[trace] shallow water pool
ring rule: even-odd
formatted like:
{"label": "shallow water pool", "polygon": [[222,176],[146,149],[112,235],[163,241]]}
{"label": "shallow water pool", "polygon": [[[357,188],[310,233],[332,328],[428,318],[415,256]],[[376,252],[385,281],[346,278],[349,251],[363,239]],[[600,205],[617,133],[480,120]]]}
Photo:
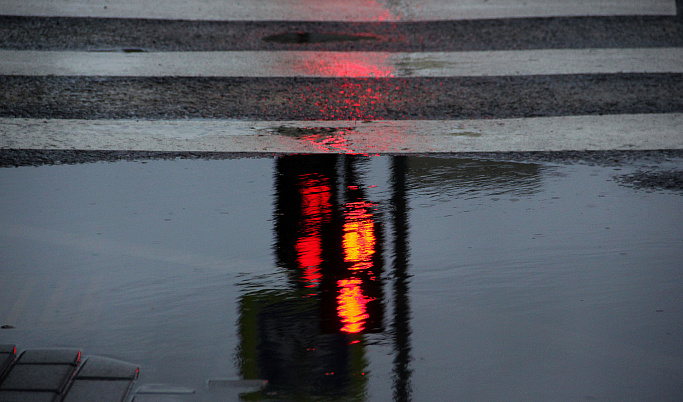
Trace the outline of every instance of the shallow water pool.
{"label": "shallow water pool", "polygon": [[[683,395],[683,271],[683,196],[673,191],[648,191],[620,184],[618,179],[636,169],[631,166],[517,162],[414,156],[293,155],[270,158],[219,160],[161,160],[0,169],[0,324],[14,326],[0,331],[0,342],[29,347],[67,346],[140,364],[140,383],[165,383],[194,389],[190,400],[237,400],[238,389],[208,387],[208,379],[268,379],[268,386],[262,391],[241,390],[243,399],[434,400],[679,400]],[[679,170],[681,161],[668,161]]]}

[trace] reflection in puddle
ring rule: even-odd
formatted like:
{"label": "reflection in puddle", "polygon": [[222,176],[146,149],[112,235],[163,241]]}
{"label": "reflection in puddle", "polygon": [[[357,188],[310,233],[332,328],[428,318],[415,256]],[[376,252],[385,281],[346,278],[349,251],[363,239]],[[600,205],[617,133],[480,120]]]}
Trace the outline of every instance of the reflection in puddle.
{"label": "reflection in puddle", "polygon": [[348,333],[359,333],[365,329],[365,320],[370,317],[366,312],[366,304],[373,299],[363,295],[361,287],[363,280],[356,278],[351,279],[345,279],[337,281],[337,285],[340,290],[337,298],[338,304],[338,314],[344,326],[339,330]]}
{"label": "reflection in puddle", "polygon": [[367,201],[358,201],[348,203],[344,205],[344,233],[343,237],[344,261],[351,263],[350,270],[368,269],[372,268],[372,262],[371,258],[375,251],[374,219],[370,211],[376,205]]}
{"label": "reflection in puddle", "polygon": [[435,201],[446,201],[451,200],[455,197],[466,199],[484,196],[509,195],[520,196],[533,194],[539,190],[541,185],[540,177],[540,168],[538,164],[447,158],[426,158],[410,157],[410,177],[409,184],[412,191],[416,194],[425,195]]}
{"label": "reflection in puddle", "polygon": [[[243,285],[246,292],[240,299],[240,346],[238,350],[240,372],[244,379],[267,379],[265,394],[251,394],[252,399],[266,396],[288,399],[332,397],[364,399],[369,372],[365,349],[373,342],[368,336],[377,335],[393,347],[393,393],[396,400],[410,400],[411,391],[411,336],[409,292],[409,269],[407,181],[417,181],[416,191],[440,191],[445,183],[452,188],[459,183],[468,188],[487,187],[490,181],[499,187],[531,192],[538,181],[538,169],[532,165],[432,158],[392,157],[389,171],[390,199],[374,199],[366,190],[382,183],[366,183],[362,173],[371,158],[354,155],[282,156],[276,160],[274,229],[276,265],[286,272],[289,282],[286,288],[253,290]],[[315,128],[306,134],[282,128],[282,134],[293,136],[328,135],[338,129]],[[390,248],[391,262],[389,269],[385,268],[386,248]]]}
{"label": "reflection in puddle", "polygon": [[314,173],[302,175],[299,190],[302,198],[301,205],[302,210],[301,229],[301,234],[298,238],[295,246],[299,268],[303,271],[303,278],[306,287],[315,288],[319,285],[321,277],[320,268],[322,261],[322,225],[331,213],[332,207],[330,203],[331,189],[326,178]]}
{"label": "reflection in puddle", "polygon": [[[615,163],[610,152],[604,165],[535,163],[543,154],[521,163],[435,157],[323,155],[229,160],[151,160],[147,163],[100,163],[2,169],[0,223],[2,272],[8,280],[0,281],[0,324],[15,328],[0,331],[0,341],[38,347],[60,344],[78,345],[139,363],[150,382],[189,386],[198,392],[187,400],[234,400],[218,393],[238,392],[231,379],[268,379],[267,389],[242,398],[281,400],[521,400],[532,394],[543,400],[611,399],[672,400],[679,394],[681,329],[679,314],[681,238],[679,192],[648,193],[613,182],[617,174],[656,184],[676,178],[682,161],[645,158]],[[641,385],[637,389],[620,387],[625,377]]]}
{"label": "reflection in puddle", "polygon": [[375,203],[368,201],[356,171],[362,159],[349,156],[320,155],[316,156],[288,156],[279,158],[276,163],[275,253],[277,264],[289,273],[290,290],[249,292],[241,298],[240,332],[242,343],[239,350],[240,373],[245,378],[263,378],[268,380],[267,395],[288,398],[337,396],[362,399],[365,391],[367,369],[364,334],[383,331],[383,291],[380,281],[383,259],[377,232],[380,228]]}

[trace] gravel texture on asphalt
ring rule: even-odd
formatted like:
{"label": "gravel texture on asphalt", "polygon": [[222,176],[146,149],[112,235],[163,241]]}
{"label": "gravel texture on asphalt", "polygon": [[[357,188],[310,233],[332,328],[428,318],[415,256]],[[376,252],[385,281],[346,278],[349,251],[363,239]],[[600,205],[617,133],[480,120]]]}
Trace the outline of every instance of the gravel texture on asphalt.
{"label": "gravel texture on asphalt", "polygon": [[120,77],[0,76],[0,117],[91,119],[164,119],[197,118],[279,120],[387,120],[507,118],[580,115],[683,112],[683,74],[589,74],[491,77],[397,78],[288,78]]}
{"label": "gravel texture on asphalt", "polygon": [[287,50],[400,51],[441,51],[585,48],[651,47],[668,47],[683,46],[683,30],[680,18],[668,16],[563,17],[492,19],[486,20],[360,23],[285,21],[179,21],[171,20],[0,16],[0,48],[19,50],[84,50],[105,51],[142,50],[146,51]]}

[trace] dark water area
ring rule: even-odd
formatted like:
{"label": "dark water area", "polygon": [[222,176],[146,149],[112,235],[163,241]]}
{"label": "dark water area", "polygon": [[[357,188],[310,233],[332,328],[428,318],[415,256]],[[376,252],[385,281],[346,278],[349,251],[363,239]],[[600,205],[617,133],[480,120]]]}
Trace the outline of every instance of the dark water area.
{"label": "dark water area", "polygon": [[[680,400],[683,395],[683,273],[683,198],[678,190],[649,190],[626,185],[623,178],[647,166],[486,160],[445,157],[330,155],[296,155],[266,158],[223,160],[161,160],[11,168],[0,169],[0,324],[14,326],[0,331],[0,343],[15,343],[22,347],[67,346],[140,364],[142,383],[163,383],[192,388],[196,392],[184,400]],[[215,387],[223,379],[266,379],[269,384],[262,390]],[[669,172],[681,171],[682,160],[670,159],[649,168]]]}

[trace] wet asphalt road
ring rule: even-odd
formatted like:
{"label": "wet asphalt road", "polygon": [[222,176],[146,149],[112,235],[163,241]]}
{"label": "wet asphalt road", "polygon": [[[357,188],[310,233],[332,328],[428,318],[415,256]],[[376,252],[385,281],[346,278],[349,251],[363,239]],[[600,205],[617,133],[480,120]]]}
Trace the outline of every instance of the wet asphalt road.
{"label": "wet asphalt road", "polygon": [[[318,78],[164,77],[160,78],[106,77],[0,76],[0,117],[55,119],[185,119],[190,118],[292,120],[472,119],[641,113],[674,113],[683,111],[683,74],[623,74],[618,73],[504,77],[392,78]],[[461,21],[385,22],[225,21],[183,21],[111,18],[28,17],[0,16],[0,49],[23,50],[64,50],[125,52],[231,50],[425,51],[680,47],[683,43],[683,18],[676,16],[644,16],[519,18]],[[131,158],[132,154],[142,158],[187,154],[18,151],[1,150],[3,166]],[[585,153],[533,153],[509,154],[503,158],[553,158],[583,160],[622,160],[620,153],[613,156]]]}
{"label": "wet asphalt road", "polygon": [[[177,119],[188,118],[294,120],[466,119],[638,113],[670,113],[683,111],[683,74],[620,74],[582,74],[555,76],[351,79],[203,77],[166,77],[162,78],[106,77],[0,76],[0,117],[100,119]],[[683,43],[683,25],[680,16],[638,17],[569,17],[463,21],[363,23],[313,22],[184,21],[86,18],[6,17],[0,17],[0,49],[25,50],[149,51],[253,50],[425,51],[614,48],[680,47]]]}
{"label": "wet asphalt road", "polygon": [[444,51],[588,48],[651,47],[674,47],[683,45],[683,25],[680,18],[672,16],[584,17],[566,17],[451,21],[350,23],[338,22],[244,21],[181,21],[133,19],[23,17],[0,16],[0,48],[19,50],[167,51],[276,50],[374,51]]}
{"label": "wet asphalt road", "polygon": [[0,77],[0,117],[100,119],[167,119],[200,118],[280,120],[384,120],[504,118],[576,115],[644,113],[667,113],[683,111],[683,74],[580,74],[576,75],[503,77],[389,78],[330,79],[324,78],[260,78],[150,77],[34,77],[8,76]]}

